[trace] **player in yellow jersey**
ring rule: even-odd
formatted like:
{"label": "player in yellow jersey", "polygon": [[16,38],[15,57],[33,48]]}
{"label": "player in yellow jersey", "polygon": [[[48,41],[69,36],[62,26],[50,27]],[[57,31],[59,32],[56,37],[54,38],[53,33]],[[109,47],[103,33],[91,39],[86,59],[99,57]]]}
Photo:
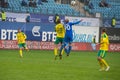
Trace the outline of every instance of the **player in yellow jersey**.
{"label": "player in yellow jersey", "polygon": [[[55,27],[56,35],[56,39],[54,43],[55,45],[54,51],[55,57],[55,61],[58,55],[58,45],[60,42],[61,48],[62,46],[65,33],[65,29],[63,24],[61,22],[59,18],[58,20],[57,24],[58,23]],[[60,51],[59,56],[61,60],[62,58],[62,53],[61,55],[62,47],[61,49],[60,47]]]}
{"label": "player in yellow jersey", "polygon": [[[104,71],[103,70],[107,71],[111,68],[110,67],[104,59],[104,57],[105,57],[108,50],[109,43],[109,39],[107,34],[106,33],[106,29],[105,28],[101,30],[103,31],[102,32],[100,42],[100,50],[98,52],[98,58],[97,58],[101,68],[100,67],[100,71]],[[105,68],[106,68],[106,69],[105,70]]]}
{"label": "player in yellow jersey", "polygon": [[20,28],[19,30],[18,28],[17,39],[18,44],[19,48],[19,51],[20,57],[23,57],[22,50],[24,47],[27,51],[28,49],[25,42],[27,37],[26,37],[25,33],[21,32]]}

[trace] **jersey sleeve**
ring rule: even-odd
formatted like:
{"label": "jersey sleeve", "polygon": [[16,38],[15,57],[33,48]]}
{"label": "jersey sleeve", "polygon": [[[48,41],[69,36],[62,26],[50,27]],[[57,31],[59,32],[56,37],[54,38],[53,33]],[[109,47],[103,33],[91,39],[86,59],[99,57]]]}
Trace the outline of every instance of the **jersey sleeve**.
{"label": "jersey sleeve", "polygon": [[76,22],[72,22],[69,24],[73,25],[78,24],[82,21],[78,21]]}
{"label": "jersey sleeve", "polygon": [[22,33],[24,37],[24,39],[27,39],[27,37],[25,33]]}
{"label": "jersey sleeve", "polygon": [[109,39],[107,35],[105,33],[102,38],[102,42],[105,43],[109,43]]}

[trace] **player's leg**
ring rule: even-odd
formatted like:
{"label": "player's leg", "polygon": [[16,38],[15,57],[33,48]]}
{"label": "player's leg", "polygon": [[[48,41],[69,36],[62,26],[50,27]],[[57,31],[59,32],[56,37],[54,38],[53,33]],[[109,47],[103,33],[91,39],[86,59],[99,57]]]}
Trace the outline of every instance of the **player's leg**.
{"label": "player's leg", "polygon": [[28,47],[27,47],[26,43],[23,43],[23,48],[24,46],[25,50],[29,51]]}
{"label": "player's leg", "polygon": [[68,41],[69,39],[68,43],[69,43],[68,53],[67,55],[68,57],[72,49],[72,41],[73,41],[72,37],[69,37]]}
{"label": "player's leg", "polygon": [[72,43],[69,43],[68,55],[69,55],[72,49]]}
{"label": "player's leg", "polygon": [[58,54],[58,50],[59,38],[56,38],[56,41],[54,43],[54,49],[55,61],[57,58]]}
{"label": "player's leg", "polygon": [[69,36],[66,36],[64,39],[65,45],[64,43],[65,48],[64,46],[64,51],[65,51],[67,56],[68,56],[70,51],[69,50],[69,44],[70,40]]}
{"label": "player's leg", "polygon": [[63,43],[62,42],[60,49],[60,54],[63,55],[64,53],[64,48],[65,44]]}
{"label": "player's leg", "polygon": [[100,71],[103,71],[105,69],[104,66],[104,65],[101,60],[102,59],[100,55],[101,55],[102,51],[100,49],[98,52],[98,57],[97,57],[99,65],[100,65]]}
{"label": "player's leg", "polygon": [[56,43],[54,46],[55,47],[54,49],[55,61],[58,55],[58,47]]}
{"label": "player's leg", "polygon": [[101,58],[101,62],[106,66],[106,71],[108,71],[110,67],[109,66],[107,62],[106,62],[104,58],[106,55],[106,51],[103,50],[101,54],[102,60]]}
{"label": "player's leg", "polygon": [[22,44],[18,44],[19,48],[19,54],[21,58],[23,57],[22,48]]}
{"label": "player's leg", "polygon": [[62,56],[64,52],[64,40],[65,39],[61,38],[59,40],[61,44],[60,49],[60,51],[59,56],[61,60],[62,58]]}
{"label": "player's leg", "polygon": [[61,38],[60,42],[61,44],[60,49],[60,53],[59,54],[63,55],[64,53],[65,41],[64,43],[65,38]]}
{"label": "player's leg", "polygon": [[65,46],[64,50],[66,53],[67,55],[68,53],[69,49],[68,51],[69,47],[69,43],[65,42],[64,46]]}
{"label": "player's leg", "polygon": [[66,44],[67,36],[65,36],[63,40],[63,43],[61,48],[60,51],[63,56],[65,50],[66,53]]}

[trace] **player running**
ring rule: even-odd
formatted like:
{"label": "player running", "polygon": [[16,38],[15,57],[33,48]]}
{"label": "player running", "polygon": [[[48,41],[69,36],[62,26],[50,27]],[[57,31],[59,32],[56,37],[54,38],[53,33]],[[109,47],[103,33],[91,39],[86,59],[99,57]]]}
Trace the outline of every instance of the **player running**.
{"label": "player running", "polygon": [[74,22],[69,22],[69,20],[67,19],[65,19],[65,24],[64,24],[66,31],[64,39],[64,45],[61,47],[64,48],[63,51],[64,49],[67,54],[68,57],[70,53],[70,52],[72,48],[72,45],[71,44],[73,40],[73,34],[72,29],[72,25],[78,24],[83,20],[81,19],[80,21]]}
{"label": "player running", "polygon": [[25,33],[21,32],[21,29],[18,29],[17,38],[17,40],[19,48],[19,52],[21,59],[23,57],[22,50],[24,47],[27,51],[28,49],[25,42],[26,38],[26,37]]}
{"label": "player running", "polygon": [[[106,29],[102,29],[102,33],[100,43],[99,42],[100,46],[100,50],[98,52],[98,58],[97,58],[101,68],[100,71],[104,71],[102,70],[108,71],[110,67],[109,66],[105,60],[104,61],[104,57],[105,57],[108,50],[109,40],[108,35],[106,33]],[[105,68],[106,66],[106,70]]]}
{"label": "player running", "polygon": [[[55,57],[55,61],[58,55],[58,44],[60,43],[62,46],[65,33],[65,29],[64,26],[61,22],[59,18],[57,22],[58,23],[55,27],[56,35],[56,39],[54,43],[55,45],[54,51]],[[60,59],[62,59],[62,55],[60,54],[59,55]],[[60,53],[61,51],[62,49],[60,47]]]}

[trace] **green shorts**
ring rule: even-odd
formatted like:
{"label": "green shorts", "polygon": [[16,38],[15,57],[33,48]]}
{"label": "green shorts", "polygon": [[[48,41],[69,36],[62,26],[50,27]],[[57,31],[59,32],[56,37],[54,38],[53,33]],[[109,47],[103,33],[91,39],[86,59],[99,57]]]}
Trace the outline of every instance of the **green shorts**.
{"label": "green shorts", "polygon": [[56,37],[56,39],[54,43],[57,44],[61,43],[62,44],[63,43],[63,39],[65,38],[62,38]]}
{"label": "green shorts", "polygon": [[24,48],[26,47],[26,43],[20,43],[22,44],[18,44],[19,48],[25,47]]}
{"label": "green shorts", "polygon": [[106,55],[107,51],[103,50],[99,50],[98,53],[98,57],[104,58]]}

